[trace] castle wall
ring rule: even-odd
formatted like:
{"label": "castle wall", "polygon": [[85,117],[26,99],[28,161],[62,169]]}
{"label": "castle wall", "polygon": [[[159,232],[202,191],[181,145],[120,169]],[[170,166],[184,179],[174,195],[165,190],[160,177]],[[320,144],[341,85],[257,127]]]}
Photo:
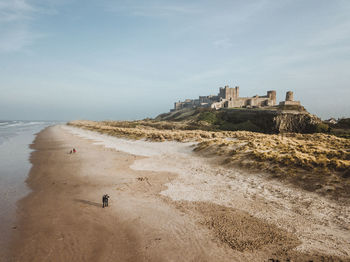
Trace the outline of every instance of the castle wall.
{"label": "castle wall", "polygon": [[246,106],[248,99],[249,98],[236,98],[236,99],[229,101],[228,102],[228,106],[226,107],[242,107]]}
{"label": "castle wall", "polygon": [[260,97],[252,97],[238,98],[234,100],[230,101],[228,101],[228,107],[256,107],[271,106],[275,105],[275,102],[269,98],[267,97],[262,96]]}
{"label": "castle wall", "polygon": [[[276,105],[276,91],[272,90],[267,92],[266,96],[243,97],[239,97],[239,87],[231,88],[228,86],[223,87],[225,88],[220,87],[218,95],[202,96],[195,100],[187,99],[183,102],[177,102],[174,106],[174,110],[178,110],[183,108],[204,107],[209,107],[218,109],[224,107],[234,107],[238,108],[243,107],[257,107],[272,106]],[[293,99],[293,93],[289,91],[289,98]]]}
{"label": "castle wall", "polygon": [[210,107],[217,110],[218,109],[222,108],[223,106],[224,108],[224,103],[222,102],[214,102]]}

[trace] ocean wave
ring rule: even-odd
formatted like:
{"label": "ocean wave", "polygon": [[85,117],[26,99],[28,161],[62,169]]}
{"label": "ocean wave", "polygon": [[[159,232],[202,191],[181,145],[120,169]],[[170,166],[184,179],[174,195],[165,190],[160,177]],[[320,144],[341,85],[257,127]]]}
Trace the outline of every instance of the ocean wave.
{"label": "ocean wave", "polygon": [[54,123],[54,122],[36,121],[9,121],[7,122],[0,122],[0,128],[4,128],[19,127],[24,127],[36,125],[46,125]]}
{"label": "ocean wave", "polygon": [[34,134],[38,132],[46,127],[53,125],[58,124],[58,122],[48,121],[20,121],[16,120],[18,121],[0,121],[0,146],[11,139],[13,139],[18,136],[22,134],[26,134],[30,133]]}

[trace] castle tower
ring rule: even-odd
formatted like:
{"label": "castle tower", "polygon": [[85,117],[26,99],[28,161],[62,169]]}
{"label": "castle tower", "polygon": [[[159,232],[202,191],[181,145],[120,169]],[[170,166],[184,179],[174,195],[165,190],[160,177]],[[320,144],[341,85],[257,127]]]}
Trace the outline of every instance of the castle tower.
{"label": "castle tower", "polygon": [[225,94],[224,88],[222,87],[220,87],[219,92],[219,94],[218,94],[220,98],[224,98]]}
{"label": "castle tower", "polygon": [[236,86],[235,89],[235,98],[239,98],[239,86]]}
{"label": "castle tower", "polygon": [[275,90],[271,90],[267,92],[267,96],[271,101],[271,105],[276,105],[276,92]]}
{"label": "castle tower", "polygon": [[287,93],[286,91],[286,97],[285,101],[294,101],[294,95],[292,91],[288,91]]}
{"label": "castle tower", "polygon": [[230,97],[230,89],[228,85],[227,84],[224,88],[224,99],[229,99]]}
{"label": "castle tower", "polygon": [[292,91],[288,91],[287,93],[286,91],[286,97],[285,101],[280,102],[280,106],[286,106],[291,105],[296,106],[300,106],[300,101],[294,101],[294,95]]}
{"label": "castle tower", "polygon": [[228,85],[224,87],[224,96],[223,98],[228,100],[232,100],[234,98],[235,94],[235,90],[234,88],[230,88]]}

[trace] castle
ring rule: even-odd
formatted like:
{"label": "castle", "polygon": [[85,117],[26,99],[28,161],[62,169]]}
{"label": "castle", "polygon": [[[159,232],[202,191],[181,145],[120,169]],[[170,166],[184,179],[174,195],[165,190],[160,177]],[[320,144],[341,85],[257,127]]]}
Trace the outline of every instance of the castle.
{"label": "castle", "polygon": [[[267,92],[266,96],[258,96],[258,95],[251,97],[239,97],[239,87],[231,88],[228,86],[223,87],[225,88],[220,87],[218,95],[201,96],[197,99],[187,99],[182,102],[175,102],[174,107],[171,111],[180,110],[184,108],[189,108],[206,107],[215,109],[226,108],[256,108],[276,106],[276,91],[272,90]],[[296,101],[293,101],[293,92],[288,91],[286,97],[286,101],[281,102],[280,105],[300,105],[300,102]]]}

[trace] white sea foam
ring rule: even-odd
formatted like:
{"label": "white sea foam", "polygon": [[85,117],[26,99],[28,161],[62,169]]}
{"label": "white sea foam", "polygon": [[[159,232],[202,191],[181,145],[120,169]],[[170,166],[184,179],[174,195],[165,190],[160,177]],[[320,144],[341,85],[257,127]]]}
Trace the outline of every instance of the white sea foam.
{"label": "white sea foam", "polygon": [[292,188],[278,182],[266,180],[262,174],[251,175],[232,169],[212,166],[204,159],[192,153],[192,143],[168,142],[153,142],[142,140],[132,140],[114,137],[65,125],[65,129],[81,137],[93,140],[95,144],[101,145],[128,153],[147,157],[134,162],[131,168],[138,170],[161,171],[173,172],[179,174],[176,179],[167,184],[167,189],[159,193],[174,200],[201,201],[207,201],[243,210],[259,218],[265,219],[291,232],[295,232],[304,243],[297,248],[302,251],[315,251],[345,256],[350,256],[350,207],[330,201],[315,194]]}
{"label": "white sea foam", "polygon": [[6,122],[0,122],[0,128],[5,129],[5,128],[22,127],[26,127],[38,125],[45,125],[54,124],[57,122],[48,122],[30,121],[8,121]]}

